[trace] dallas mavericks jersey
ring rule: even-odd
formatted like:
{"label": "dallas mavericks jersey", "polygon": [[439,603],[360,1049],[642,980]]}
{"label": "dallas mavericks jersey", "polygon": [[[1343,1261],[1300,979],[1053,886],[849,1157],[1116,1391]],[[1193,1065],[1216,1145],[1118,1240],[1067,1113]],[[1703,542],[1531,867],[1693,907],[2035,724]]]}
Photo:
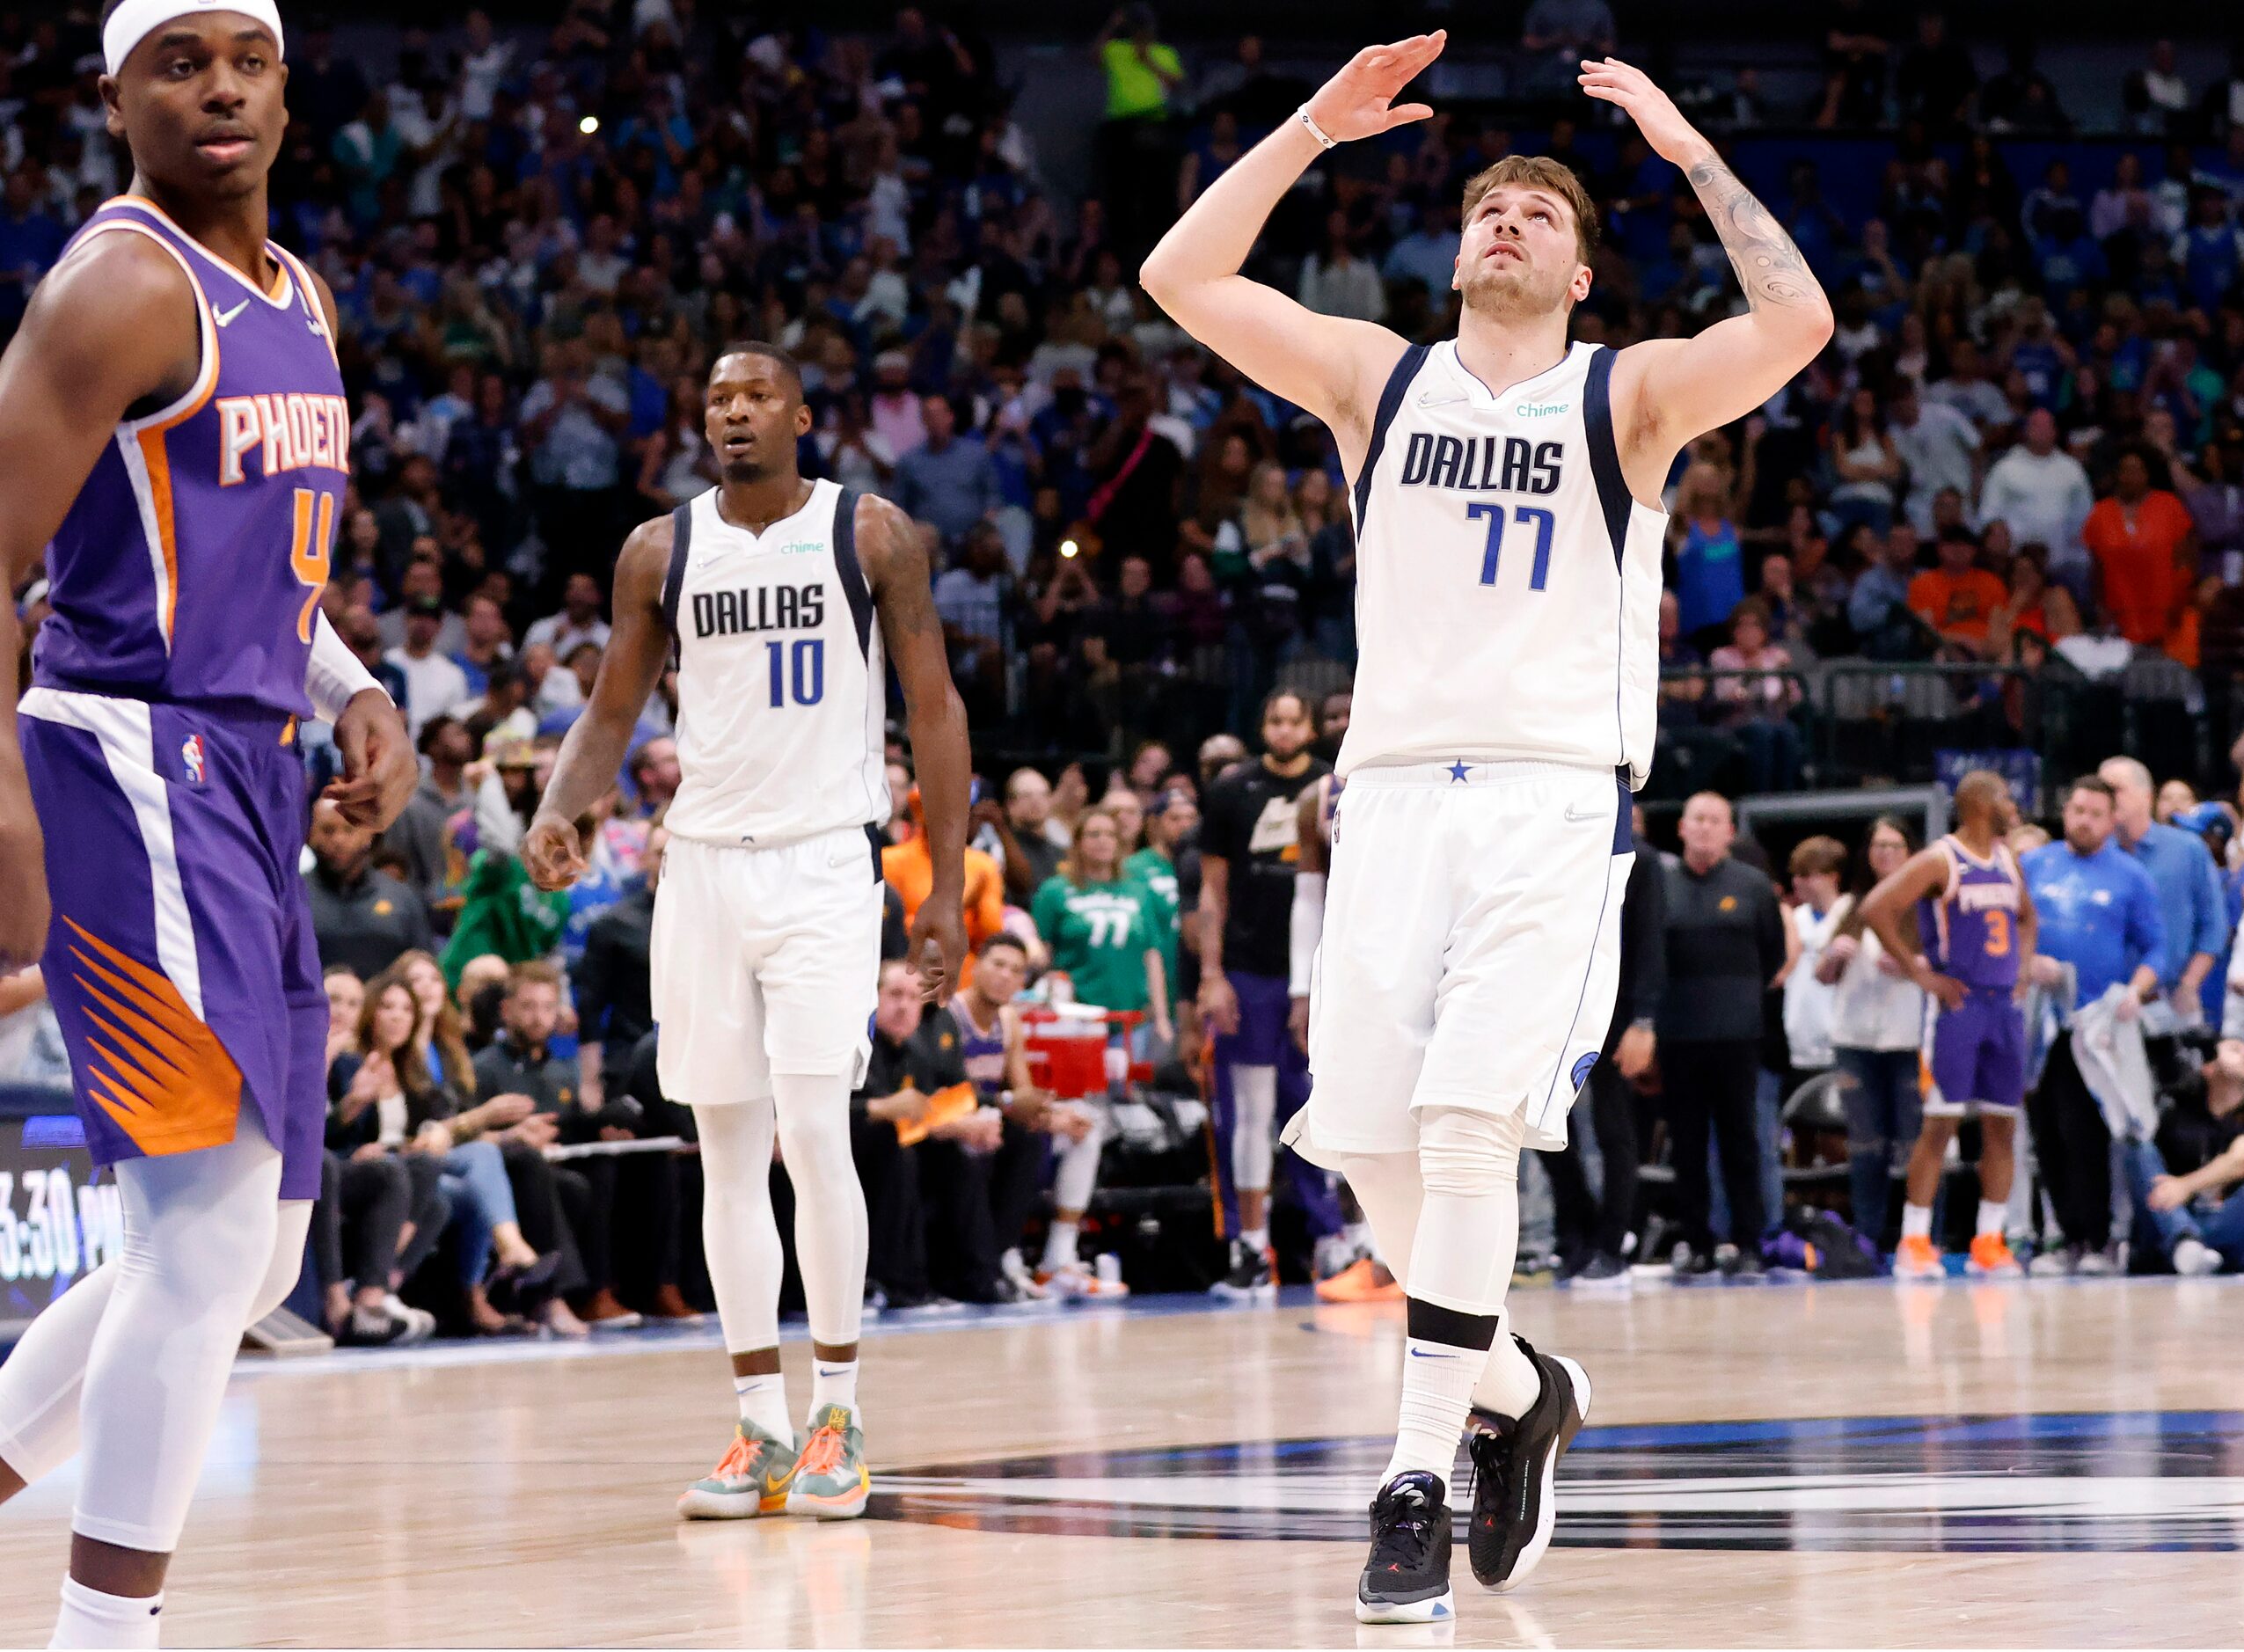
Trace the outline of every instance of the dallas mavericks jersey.
{"label": "dallas mavericks jersey", "polygon": [[712,844],[770,848],[842,828],[886,822],[889,804],[884,764],[885,669],[871,596],[854,550],[854,514],[859,493],[821,479],[800,510],[756,534],[724,521],[714,488],[678,508],[662,603],[680,659],[676,737],[683,780],[666,820],[672,833]]}
{"label": "dallas mavericks jersey", "polygon": [[1974,855],[1952,834],[1935,844],[1948,864],[1948,879],[1942,891],[1919,903],[1919,927],[1926,954],[1934,969],[1975,989],[2012,990],[2018,981],[2019,960],[2016,930],[2021,905],[2022,877],[2006,845],[1997,842],[1992,859],[1982,860]]}
{"label": "dallas mavericks jersey", "polygon": [[1633,501],[1621,475],[1607,392],[1613,352],[1579,342],[1550,370],[1495,395],[1458,361],[1454,340],[1407,349],[1386,382],[1352,501],[1356,532],[1358,664],[1351,719],[1337,768],[1342,777],[1366,764],[1529,759],[1625,771],[1641,786],[1654,754],[1658,670],[1657,623],[1665,514]]}
{"label": "dallas mavericks jersey", "polygon": [[311,713],[304,688],[314,620],[347,483],[351,420],[329,331],[311,277],[289,252],[267,244],[279,276],[268,292],[184,232],[150,200],[123,196],[104,204],[72,239],[72,248],[99,234],[140,234],[161,245],[186,274],[200,311],[201,370],[179,400],[118,426],[45,552],[53,609],[34,645],[34,682],[55,688],[139,700],[251,705],[303,718]]}

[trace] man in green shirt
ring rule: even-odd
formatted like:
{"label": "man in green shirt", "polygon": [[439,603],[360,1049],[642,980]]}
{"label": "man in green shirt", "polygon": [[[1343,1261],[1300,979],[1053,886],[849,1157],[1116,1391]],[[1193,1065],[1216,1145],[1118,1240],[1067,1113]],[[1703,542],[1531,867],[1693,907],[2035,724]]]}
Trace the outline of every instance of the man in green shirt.
{"label": "man in green shirt", "polygon": [[1162,961],[1164,983],[1172,1011],[1179,995],[1180,884],[1173,852],[1176,834],[1171,828],[1168,793],[1157,797],[1146,818],[1146,845],[1127,858],[1122,866],[1123,875],[1141,884],[1151,897],[1147,908]]}

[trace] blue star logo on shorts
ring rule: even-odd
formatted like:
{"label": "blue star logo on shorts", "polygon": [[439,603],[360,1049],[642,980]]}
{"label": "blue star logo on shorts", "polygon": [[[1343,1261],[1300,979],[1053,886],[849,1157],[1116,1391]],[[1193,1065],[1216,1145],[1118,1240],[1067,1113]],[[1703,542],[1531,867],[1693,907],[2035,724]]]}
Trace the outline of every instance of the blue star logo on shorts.
{"label": "blue star logo on shorts", "polygon": [[1454,782],[1461,783],[1466,780],[1470,771],[1469,768],[1460,760],[1455,761],[1449,770]]}

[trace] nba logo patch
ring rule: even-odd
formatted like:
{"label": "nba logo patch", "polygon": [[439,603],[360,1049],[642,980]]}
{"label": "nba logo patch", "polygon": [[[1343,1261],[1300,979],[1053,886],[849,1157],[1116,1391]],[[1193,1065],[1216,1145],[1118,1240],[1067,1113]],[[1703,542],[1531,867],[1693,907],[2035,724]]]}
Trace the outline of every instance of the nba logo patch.
{"label": "nba logo patch", "polygon": [[200,786],[205,782],[205,759],[203,745],[199,735],[190,735],[183,742],[181,749],[181,760],[186,778],[193,784]]}

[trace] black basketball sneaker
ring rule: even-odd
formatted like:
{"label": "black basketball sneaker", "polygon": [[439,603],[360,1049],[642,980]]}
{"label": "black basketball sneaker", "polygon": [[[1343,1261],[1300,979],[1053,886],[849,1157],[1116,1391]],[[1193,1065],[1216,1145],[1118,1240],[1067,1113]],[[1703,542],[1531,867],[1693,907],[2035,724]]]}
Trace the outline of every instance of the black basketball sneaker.
{"label": "black basketball sneaker", "polygon": [[1359,1582],[1356,1618],[1366,1624],[1418,1624],[1451,1621],[1454,1614],[1450,1583],[1450,1564],[1452,1542],[1451,1516],[1439,1476],[1423,1470],[1400,1473],[1382,1488],[1371,1508],[1371,1551]]}
{"label": "black basketball sneaker", "polygon": [[1590,1408],[1591,1385],[1582,1368],[1571,1359],[1539,1354],[1523,1337],[1513,1339],[1541,1374],[1541,1391],[1534,1405],[1516,1422],[1475,1407],[1467,1450],[1475,1473],[1468,1551],[1474,1577],[1486,1587],[1502,1592],[1518,1585],[1534,1569],[1549,1545],[1556,1514],[1553,1484],[1556,1463],[1578,1434]]}

